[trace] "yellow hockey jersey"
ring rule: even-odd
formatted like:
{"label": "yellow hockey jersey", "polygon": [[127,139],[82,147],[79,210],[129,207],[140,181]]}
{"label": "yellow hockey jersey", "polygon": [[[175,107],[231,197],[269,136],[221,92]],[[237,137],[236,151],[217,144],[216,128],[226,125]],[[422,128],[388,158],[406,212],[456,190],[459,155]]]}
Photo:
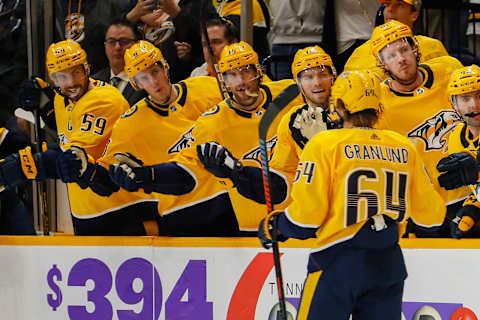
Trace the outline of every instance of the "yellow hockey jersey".
{"label": "yellow hockey jersey", "polygon": [[383,214],[400,223],[410,217],[419,225],[426,227],[438,226],[442,224],[446,209],[439,195],[435,191],[428,179],[420,156],[412,144],[404,137],[394,132],[386,130],[366,129],[355,128],[323,131],[314,136],[306,145],[300,159],[299,166],[305,169],[293,186],[291,195],[293,200],[285,212],[288,219],[299,227],[316,228],[316,241],[312,251],[319,251],[352,238],[371,216]]}
{"label": "yellow hockey jersey", "polygon": [[436,167],[439,160],[448,154],[448,139],[450,134],[461,119],[451,106],[445,91],[451,72],[461,66],[460,62],[454,58],[447,56],[434,59],[419,66],[419,70],[423,75],[424,81],[418,88],[411,92],[399,92],[390,88],[389,84],[392,79],[387,79],[381,86],[380,100],[383,105],[383,111],[379,119],[378,128],[393,130],[409,138],[416,147],[423,159],[428,173],[435,188],[447,205],[462,200],[468,193],[468,188],[464,188],[448,191],[440,187],[437,180],[439,173]]}
{"label": "yellow hockey jersey", "polygon": [[[282,91],[290,85],[295,84],[291,79],[261,84],[260,88],[264,98],[261,104],[254,110],[248,112],[237,109],[231,104],[229,98],[223,101],[200,117],[196,123],[192,133],[195,144],[191,147],[183,150],[173,160],[189,169],[198,179],[208,178],[209,183],[220,183],[225,188],[230,187],[232,182],[228,179],[218,179],[205,169],[198,159],[196,145],[214,141],[227,148],[235,158],[240,159],[245,166],[261,167],[261,163],[258,132],[259,122],[270,102]],[[259,221],[266,215],[266,206],[259,204],[240,195],[235,188],[229,188],[228,192],[241,230],[250,231],[257,230]],[[272,124],[267,135],[267,148],[270,153],[277,143],[276,131],[281,118],[290,108],[301,103],[302,98],[299,94],[277,117]]]}
{"label": "yellow hockey jersey", "polygon": [[[128,103],[117,89],[101,81],[89,79],[95,86],[88,91],[75,103],[57,93],[54,99],[54,108],[60,147],[67,149],[73,145],[81,147],[95,160],[101,157],[104,151],[111,134],[114,123],[129,107]],[[100,196],[89,189],[81,189],[77,183],[67,183],[71,214],[78,218],[90,218],[120,209],[130,197],[127,191],[122,190],[113,194],[108,198]]]}
{"label": "yellow hockey jersey", "polygon": [[[296,112],[303,109],[308,109],[308,105],[302,104],[293,108],[292,108],[282,117],[277,130],[278,141],[277,141],[273,155],[269,165],[271,171],[281,175],[287,184],[287,195],[288,195],[294,180],[301,175],[302,168],[297,169],[300,156],[303,150],[303,146],[296,142],[292,135],[292,126],[295,119],[293,118]],[[286,200],[280,204],[276,205],[276,209],[281,209],[286,207],[290,201],[290,196]]]}
{"label": "yellow hockey jersey", "polygon": [[[239,17],[241,14],[241,0],[228,0],[222,1],[214,0],[214,4],[220,16],[238,15]],[[255,25],[265,26],[265,19],[260,5],[257,0],[253,0],[252,3],[252,23]]]}
{"label": "yellow hockey jersey", "polygon": [[[378,61],[372,53],[371,40],[369,40],[357,48],[356,48],[345,64],[344,71],[362,70],[365,69],[373,70],[381,80],[385,80],[388,76],[378,65]],[[448,56],[448,52],[440,41],[436,39],[418,35],[415,37],[418,42],[420,55],[420,63],[422,63],[437,57]]]}
{"label": "yellow hockey jersey", "polygon": [[[147,166],[169,161],[184,148],[190,146],[194,141],[192,134],[194,120],[189,119],[201,110],[205,110],[218,103],[222,100],[220,93],[215,80],[209,77],[188,78],[174,86],[179,93],[178,98],[168,106],[163,106],[156,104],[148,98],[144,98],[122,115],[113,128],[112,134],[105,153],[98,163],[108,169],[110,164],[119,163],[115,158],[115,153],[130,153],[142,161]],[[201,184],[193,193],[179,196],[153,193],[149,196],[158,200],[158,209],[160,214],[167,214],[178,208],[183,208],[209,198],[213,195],[221,192],[225,193],[224,188],[218,184]],[[149,195],[141,192],[131,192],[129,203],[135,203]],[[215,88],[210,87],[211,83],[215,83]]]}

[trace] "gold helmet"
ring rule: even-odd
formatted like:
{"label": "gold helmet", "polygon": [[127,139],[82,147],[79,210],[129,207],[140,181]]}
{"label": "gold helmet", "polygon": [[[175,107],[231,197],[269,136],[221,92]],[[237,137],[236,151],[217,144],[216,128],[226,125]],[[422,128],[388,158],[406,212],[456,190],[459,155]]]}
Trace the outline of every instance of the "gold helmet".
{"label": "gold helmet", "polygon": [[382,49],[389,44],[403,38],[411,38],[416,43],[414,36],[410,28],[406,25],[402,23],[395,20],[391,20],[391,21],[379,26],[374,29],[371,37],[372,45],[372,54],[381,62],[379,54]]}
{"label": "gold helmet", "polygon": [[[422,1],[420,0],[401,0],[404,2],[412,6],[416,10],[414,11],[418,11],[420,10],[422,5]],[[384,4],[388,4],[391,0],[380,0],[380,2]]]}
{"label": "gold helmet", "polygon": [[368,109],[373,109],[377,111],[381,110],[380,102],[378,97],[380,92],[380,84],[377,78],[373,72],[366,70],[362,70],[360,71],[344,72],[337,78],[332,87],[331,91],[331,95],[333,102],[332,109],[337,108],[339,100],[342,100],[345,108],[348,112],[352,114]]}
{"label": "gold helmet", "polygon": [[292,75],[295,80],[297,79],[299,73],[307,69],[322,66],[329,66],[334,76],[336,76],[336,71],[331,58],[323,49],[317,45],[304,48],[297,51],[295,55],[294,60],[291,66]]}
{"label": "gold helmet", "polygon": [[124,69],[128,76],[133,87],[138,90],[138,86],[136,85],[134,80],[134,76],[148,68],[154,64],[160,62],[164,69],[168,70],[169,67],[162,54],[159,48],[158,48],[149,42],[144,40],[140,40],[125,51],[124,56],[125,64]]}
{"label": "gold helmet", "polygon": [[259,60],[258,55],[249,44],[243,41],[239,41],[241,42],[231,44],[224,47],[221,52],[220,57],[218,64],[219,68],[219,72],[222,74],[228,70],[248,65],[259,65]]}
{"label": "gold helmet", "polygon": [[86,53],[78,43],[70,39],[69,39],[55,43],[52,43],[49,47],[47,51],[46,58],[46,63],[47,69],[50,74],[56,72],[62,71],[78,65],[84,65],[87,72],[89,71],[88,66]]}
{"label": "gold helmet", "polygon": [[453,97],[457,95],[474,92],[476,91],[480,91],[480,68],[476,65],[472,65],[457,69],[451,73],[449,82],[447,86],[447,93],[449,97],[451,102],[453,103]]}

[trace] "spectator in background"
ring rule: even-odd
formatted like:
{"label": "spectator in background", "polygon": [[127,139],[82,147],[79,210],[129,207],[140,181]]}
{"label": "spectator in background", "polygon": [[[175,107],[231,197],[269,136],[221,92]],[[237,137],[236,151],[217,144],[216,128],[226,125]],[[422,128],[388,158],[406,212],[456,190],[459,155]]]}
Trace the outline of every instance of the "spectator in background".
{"label": "spectator in background", "polygon": [[124,69],[125,65],[124,56],[125,51],[135,43],[140,37],[139,33],[134,26],[127,20],[116,20],[111,23],[106,32],[104,46],[105,44],[105,53],[109,63],[109,67],[103,69],[93,75],[93,78],[107,82],[114,86],[120,91],[131,106],[146,96],[146,92],[142,90],[136,91],[129,82],[129,78]]}
{"label": "spectator in background", "polygon": [[103,38],[103,33],[97,30],[104,30],[109,26],[111,22],[119,17],[124,16],[128,12],[133,0],[104,0],[100,1],[76,0],[70,0],[66,1],[56,1],[55,11],[58,19],[64,27],[65,38],[69,38],[80,43],[88,54],[92,75],[109,65],[104,53]]}
{"label": "spectator in background", "polygon": [[[238,30],[234,24],[225,18],[219,19],[211,19],[206,22],[206,27],[208,36],[212,49],[215,63],[218,63],[222,49],[227,45],[239,41],[239,35]],[[202,41],[203,55],[206,62],[192,71],[190,77],[205,76],[214,76],[213,68],[210,63],[206,40],[202,33]]]}
{"label": "spectator in background", "polygon": [[[171,67],[169,71],[171,81],[176,82],[180,81],[188,77],[193,69],[203,63],[201,41],[199,18],[200,8],[200,1],[192,0],[158,0],[157,7],[151,6],[149,1],[138,0],[137,3],[126,16],[130,21],[137,23],[142,19],[144,23],[156,28],[162,28],[166,13],[173,24],[175,31],[173,35],[157,45],[162,51],[167,61]],[[215,13],[211,5],[209,17],[213,17]],[[149,12],[139,16],[139,12],[145,12]],[[149,32],[154,32],[154,29]]]}
{"label": "spectator in background", "polygon": [[[267,35],[270,30],[270,15],[268,7],[264,1],[265,0],[252,0],[252,13],[253,35],[253,49],[258,53],[260,61],[261,61],[270,55],[270,49],[268,44]],[[218,1],[217,11],[219,15],[233,21],[240,31],[241,0],[224,0],[222,1]]]}
{"label": "spectator in background", "polygon": [[379,6],[377,0],[337,0],[335,3],[335,14],[337,45],[337,55],[334,62],[338,72],[341,73],[346,62],[354,50],[369,39],[374,27],[375,17]]}
{"label": "spectator in background", "polygon": [[[396,20],[408,26],[412,29],[413,25],[418,18],[421,7],[421,0],[379,0],[385,4],[384,14],[385,22],[392,20]],[[372,53],[372,42],[369,40],[354,51],[346,63],[344,69],[347,71],[363,69],[373,69],[377,76],[383,80],[388,76],[379,66],[376,59]],[[416,34],[415,38],[418,43],[420,58],[420,63],[424,62],[436,57],[447,56],[448,53],[443,45],[439,40]]]}
{"label": "spectator in background", "polygon": [[325,43],[325,36],[334,34],[334,32],[326,32],[324,24],[324,17],[326,17],[326,0],[320,0],[314,1],[306,0],[290,1],[276,0],[272,0],[270,4],[275,18],[272,28],[269,35],[272,45],[272,57],[269,72],[275,80],[292,78],[290,67],[293,61],[295,53],[300,49],[310,46],[319,45],[328,53],[333,56],[334,52]]}

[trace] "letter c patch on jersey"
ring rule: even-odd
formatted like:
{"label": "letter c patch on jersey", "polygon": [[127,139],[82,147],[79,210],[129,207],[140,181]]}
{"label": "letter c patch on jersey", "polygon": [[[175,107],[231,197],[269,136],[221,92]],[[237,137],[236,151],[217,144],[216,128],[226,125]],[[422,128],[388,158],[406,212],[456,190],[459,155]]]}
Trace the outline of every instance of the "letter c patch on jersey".
{"label": "letter c patch on jersey", "polygon": [[428,119],[423,123],[408,133],[408,137],[413,138],[418,138],[423,140],[426,147],[425,151],[431,150],[440,149],[444,146],[446,142],[445,135],[454,129],[461,119],[459,115],[455,111],[451,110],[442,110],[434,116]]}

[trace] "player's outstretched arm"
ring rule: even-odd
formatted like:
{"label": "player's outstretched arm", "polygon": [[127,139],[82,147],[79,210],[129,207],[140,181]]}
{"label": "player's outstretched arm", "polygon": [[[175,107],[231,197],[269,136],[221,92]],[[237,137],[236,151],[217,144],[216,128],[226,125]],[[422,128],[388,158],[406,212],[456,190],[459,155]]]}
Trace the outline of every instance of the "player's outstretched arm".
{"label": "player's outstretched arm", "polygon": [[119,187],[111,180],[107,169],[94,161],[92,157],[89,156],[83,148],[76,146],[71,146],[68,150],[64,152],[58,157],[56,162],[59,178],[65,183],[76,183],[83,189],[89,188],[100,196],[108,196],[119,190]]}
{"label": "player's outstretched arm", "polygon": [[196,187],[196,180],[189,172],[174,162],[170,162],[149,166],[143,166],[143,162],[130,154],[115,154],[115,156],[121,163],[110,165],[109,174],[112,181],[120,187],[128,191],[133,192],[143,189],[144,192],[148,194],[152,192],[175,195],[182,195],[190,192]]}
{"label": "player's outstretched arm", "polygon": [[[223,146],[215,142],[209,142],[197,146],[197,152],[199,159],[207,170],[217,177],[222,179],[226,178],[230,179],[241,195],[256,202],[264,204],[265,200],[262,175],[261,169],[256,167],[245,166],[238,160]],[[275,204],[283,202],[286,198],[287,194],[287,185],[283,178],[271,171],[270,176],[272,191],[272,202]]]}
{"label": "player's outstretched arm", "polygon": [[41,180],[58,178],[56,168],[54,164],[61,151],[59,148],[49,149],[45,150],[44,152],[33,154],[30,145],[16,153],[9,155],[0,161],[0,185],[5,187],[18,185],[29,180]]}

